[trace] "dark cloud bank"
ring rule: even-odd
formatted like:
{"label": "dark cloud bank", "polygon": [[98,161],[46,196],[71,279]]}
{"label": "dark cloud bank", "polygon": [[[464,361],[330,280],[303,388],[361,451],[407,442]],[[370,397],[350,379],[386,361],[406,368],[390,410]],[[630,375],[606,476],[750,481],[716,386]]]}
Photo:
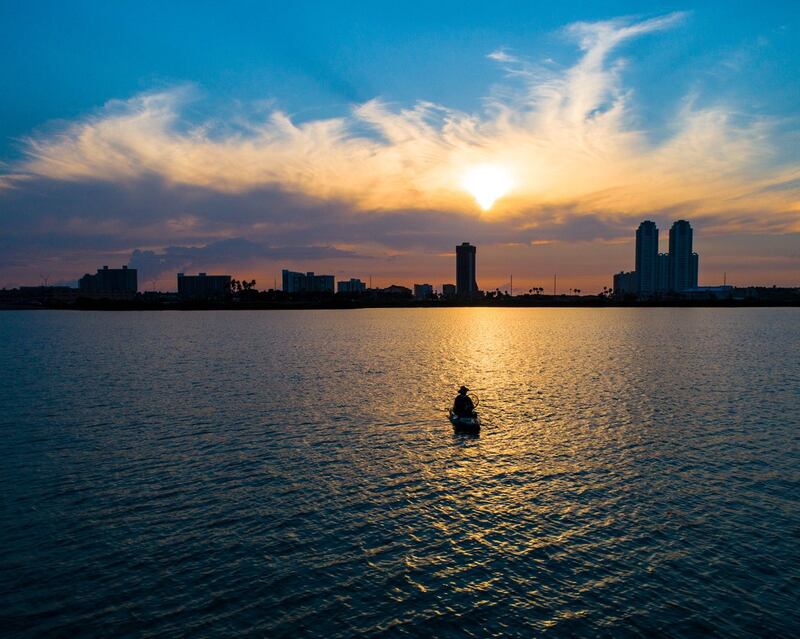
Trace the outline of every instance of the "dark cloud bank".
{"label": "dark cloud bank", "polygon": [[[222,264],[236,269],[266,263],[313,267],[321,260],[392,260],[402,274],[404,266],[413,265],[420,256],[448,254],[458,242],[470,241],[484,247],[552,242],[580,243],[630,238],[638,221],[626,215],[605,211],[587,211],[576,205],[534,208],[513,217],[474,216],[450,211],[416,210],[357,211],[346,202],[318,199],[273,189],[256,190],[240,194],[227,194],[199,187],[169,185],[156,176],[125,184],[102,182],[64,182],[42,179],[25,180],[15,189],[0,190],[0,220],[2,224],[0,268],[6,282],[38,283],[40,272],[47,271],[55,279],[72,280],[104,263],[127,263],[140,270],[143,282],[180,271],[205,271]],[[707,228],[719,232],[729,220],[695,216],[680,206],[650,214],[665,232],[672,220],[688,215],[698,229]],[[736,224],[757,224],[757,215],[741,214]]]}

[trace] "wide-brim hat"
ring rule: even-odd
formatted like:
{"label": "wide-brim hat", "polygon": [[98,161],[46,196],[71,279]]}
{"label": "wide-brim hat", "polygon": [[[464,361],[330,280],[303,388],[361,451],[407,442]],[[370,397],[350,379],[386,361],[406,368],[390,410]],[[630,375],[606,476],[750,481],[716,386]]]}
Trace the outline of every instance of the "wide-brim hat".
{"label": "wide-brim hat", "polygon": [[459,393],[464,393],[469,392],[469,389],[465,386],[462,385],[459,390]]}

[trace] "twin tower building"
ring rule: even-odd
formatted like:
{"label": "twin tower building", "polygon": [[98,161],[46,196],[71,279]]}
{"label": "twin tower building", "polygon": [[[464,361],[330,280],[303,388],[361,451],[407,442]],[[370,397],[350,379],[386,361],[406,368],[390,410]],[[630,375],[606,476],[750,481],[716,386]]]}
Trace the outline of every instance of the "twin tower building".
{"label": "twin tower building", "polygon": [[647,297],[667,293],[677,293],[698,287],[699,256],[692,250],[693,230],[688,221],[680,220],[674,222],[669,232],[669,253],[659,253],[659,230],[653,221],[643,221],[639,226],[636,235],[635,272],[627,274],[629,279],[625,288],[640,297]]}

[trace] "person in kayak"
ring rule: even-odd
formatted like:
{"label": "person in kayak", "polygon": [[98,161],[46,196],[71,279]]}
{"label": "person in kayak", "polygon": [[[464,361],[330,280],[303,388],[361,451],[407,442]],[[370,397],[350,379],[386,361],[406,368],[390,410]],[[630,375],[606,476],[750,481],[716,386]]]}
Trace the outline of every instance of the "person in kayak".
{"label": "person in kayak", "polygon": [[467,394],[469,390],[466,386],[461,386],[454,401],[453,408],[453,413],[459,417],[473,417],[475,413],[474,412],[475,407],[473,401]]}

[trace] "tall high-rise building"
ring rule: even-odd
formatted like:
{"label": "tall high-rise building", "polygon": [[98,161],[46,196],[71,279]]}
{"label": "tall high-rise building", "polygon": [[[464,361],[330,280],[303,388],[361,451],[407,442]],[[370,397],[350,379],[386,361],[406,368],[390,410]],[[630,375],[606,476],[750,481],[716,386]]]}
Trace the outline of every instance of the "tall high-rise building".
{"label": "tall high-rise building", "polygon": [[678,220],[671,226],[669,237],[669,291],[679,292],[696,286],[697,274],[692,275],[693,258],[692,245],[693,232],[690,223],[684,220]]}
{"label": "tall high-rise building", "polygon": [[698,253],[694,252],[691,254],[690,269],[689,288],[698,288],[699,261],[699,257]]}
{"label": "tall high-rise building", "polygon": [[669,253],[659,253],[657,257],[656,266],[657,275],[656,278],[656,293],[666,293],[669,289]]}
{"label": "tall high-rise building", "polygon": [[637,292],[639,296],[651,296],[657,291],[658,229],[654,222],[648,220],[641,223],[636,232],[636,242],[635,265]]}
{"label": "tall high-rise building", "polygon": [[456,247],[456,287],[458,297],[467,298],[475,297],[478,293],[478,288],[476,280],[476,247],[465,242]]}

